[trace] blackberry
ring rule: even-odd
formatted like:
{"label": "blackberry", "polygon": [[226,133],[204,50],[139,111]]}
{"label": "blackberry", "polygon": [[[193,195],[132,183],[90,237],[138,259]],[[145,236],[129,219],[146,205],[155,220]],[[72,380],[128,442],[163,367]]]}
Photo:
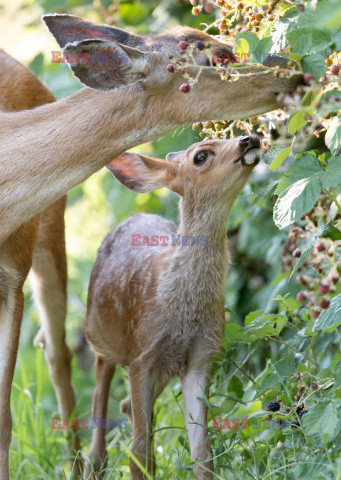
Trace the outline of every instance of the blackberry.
{"label": "blackberry", "polygon": [[267,410],[270,411],[275,412],[279,410],[280,409],[280,405],[279,402],[275,401],[271,402],[267,405]]}
{"label": "blackberry", "polygon": [[199,50],[203,50],[205,47],[205,46],[204,42],[198,41],[196,42],[196,46]]}

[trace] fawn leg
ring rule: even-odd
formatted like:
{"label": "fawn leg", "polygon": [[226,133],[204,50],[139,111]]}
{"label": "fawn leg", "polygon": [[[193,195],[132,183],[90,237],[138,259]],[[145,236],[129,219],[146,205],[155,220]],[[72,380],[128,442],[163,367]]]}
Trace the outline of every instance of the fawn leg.
{"label": "fawn leg", "polygon": [[[45,349],[45,354],[50,374],[55,390],[61,415],[67,418],[71,417],[75,412],[75,396],[71,381],[71,352],[66,343],[65,336],[65,322],[67,302],[67,270],[64,233],[64,221],[65,197],[49,207],[44,213],[40,222],[33,259],[31,282],[33,291],[40,317],[42,328],[37,337],[43,342]],[[68,431],[69,450],[73,453],[81,448],[77,430]],[[73,472],[78,475],[82,472],[81,457],[76,456]]]}
{"label": "fawn leg", "polygon": [[184,409],[191,451],[191,456],[192,460],[197,459],[205,468],[198,464],[194,465],[193,470],[198,479],[203,480],[212,480],[213,462],[210,458],[212,454],[211,444],[209,439],[207,439],[207,407],[204,402],[198,399],[203,397],[205,389],[208,383],[209,376],[207,372],[203,373],[195,369],[189,369],[187,373],[182,379],[182,385]]}
{"label": "fawn leg", "polygon": [[10,400],[11,388],[17,355],[21,321],[23,313],[24,297],[21,289],[14,289],[4,286],[3,291],[4,295],[1,295],[2,286],[0,274],[0,337],[1,341],[0,358],[0,390],[1,394],[0,403],[0,480],[9,480],[9,449],[11,440],[12,420],[10,406]]}
{"label": "fawn leg", "polygon": [[102,422],[105,418],[106,420],[108,399],[111,381],[113,377],[115,369],[115,365],[108,364],[103,357],[96,355],[95,366],[97,385],[95,389],[93,398],[92,415],[98,422],[97,428],[93,429],[92,443],[88,455],[84,471],[84,478],[86,479],[90,477],[91,473],[99,470],[101,466],[105,466],[106,461],[105,434],[105,430],[102,426]]}
{"label": "fawn leg", "polygon": [[[129,368],[129,373],[131,389],[131,397],[133,428],[133,438],[132,449],[133,453],[139,461],[146,469],[148,473],[152,473],[153,463],[153,458],[151,440],[151,428],[152,414],[155,397],[155,390],[156,380],[155,376],[149,371],[140,367],[133,366]],[[132,480],[144,480],[146,477],[134,461],[130,458],[130,468]]]}

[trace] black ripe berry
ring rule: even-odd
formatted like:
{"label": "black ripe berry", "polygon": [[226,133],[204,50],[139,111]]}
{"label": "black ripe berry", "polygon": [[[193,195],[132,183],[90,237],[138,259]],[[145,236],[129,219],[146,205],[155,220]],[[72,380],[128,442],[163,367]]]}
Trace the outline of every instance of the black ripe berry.
{"label": "black ripe berry", "polygon": [[203,50],[205,47],[205,46],[204,42],[198,41],[196,42],[196,46],[199,50]]}
{"label": "black ripe berry", "polygon": [[280,409],[280,405],[278,401],[272,401],[274,402],[270,402],[267,406],[267,410],[270,411],[275,412],[279,410]]}

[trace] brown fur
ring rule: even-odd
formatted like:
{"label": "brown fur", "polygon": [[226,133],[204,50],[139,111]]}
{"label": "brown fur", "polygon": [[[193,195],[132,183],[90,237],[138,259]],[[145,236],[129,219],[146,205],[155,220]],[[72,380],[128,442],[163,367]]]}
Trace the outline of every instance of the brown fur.
{"label": "brown fur", "polygon": [[[197,397],[204,396],[213,357],[219,349],[224,326],[224,290],[228,259],[226,224],[232,206],[252,171],[252,167],[243,165],[239,160],[249,146],[248,136],[243,143],[239,138],[227,141],[204,141],[189,148],[187,152],[181,152],[173,164],[164,160],[162,176],[160,160],[131,154],[131,170],[123,169],[120,158],[112,162],[110,169],[127,186],[135,191],[149,191],[155,187],[164,186],[183,193],[180,203],[180,224],[178,230],[173,223],[155,215],[140,214],[129,217],[108,234],[99,250],[90,280],[86,326],[87,337],[103,367],[98,374],[98,385],[94,396],[93,415],[98,418],[106,409],[110,382],[116,363],[128,366],[131,388],[133,431],[133,450],[142,464],[147,465],[149,471],[153,472],[153,460],[151,440],[151,415],[154,401],[172,376],[179,375],[182,379],[185,410],[190,441],[192,458],[200,461],[194,467],[194,472],[199,479],[212,480],[213,461],[208,457],[212,452],[205,427],[192,427],[190,416],[201,425],[206,425],[207,408]],[[194,238],[206,236],[207,246],[132,246],[132,234],[150,237],[155,236],[170,236],[175,233]],[[105,459],[104,433],[95,432],[85,474],[89,475],[92,461],[97,469]],[[192,161],[196,153],[202,151],[209,152],[209,157],[203,165],[195,166]],[[132,460],[130,466],[133,480],[145,478]],[[123,406],[127,411],[127,402]],[[129,160],[129,153],[124,158]]]}
{"label": "brown fur", "polygon": [[[208,41],[216,48],[230,51],[228,46],[221,44],[202,32],[185,27],[178,27],[159,35],[136,36],[116,28],[85,21],[76,17],[58,15],[45,17],[48,27],[65,50],[73,43],[93,38],[118,42],[114,49],[121,55],[132,53],[131,67],[122,72],[120,88],[107,92],[85,88],[66,99],[56,102],[50,92],[26,69],[1,51],[0,57],[0,185],[0,313],[6,323],[0,324],[0,333],[7,342],[3,349],[8,365],[3,362],[0,380],[4,400],[0,408],[0,469],[3,480],[8,480],[8,454],[11,424],[9,397],[14,368],[21,317],[22,285],[33,262],[35,295],[39,303],[43,326],[37,340],[45,343],[50,372],[55,384],[59,404],[63,415],[69,415],[74,405],[74,396],[70,381],[70,355],[65,342],[66,282],[66,269],[63,214],[65,207],[63,196],[73,187],[131,147],[157,138],[187,123],[214,118],[240,118],[258,114],[276,107],[276,96],[279,91],[293,91],[299,79],[298,75],[290,79],[275,79],[271,73],[241,79],[236,82],[224,83],[216,72],[204,72],[199,83],[187,95],[179,94],[180,76],[166,71],[169,55],[178,55],[178,41]],[[80,72],[75,69],[81,80],[90,79],[95,72]],[[197,64],[205,65],[207,60],[202,52],[196,52]],[[78,446],[76,438],[70,446]]]}

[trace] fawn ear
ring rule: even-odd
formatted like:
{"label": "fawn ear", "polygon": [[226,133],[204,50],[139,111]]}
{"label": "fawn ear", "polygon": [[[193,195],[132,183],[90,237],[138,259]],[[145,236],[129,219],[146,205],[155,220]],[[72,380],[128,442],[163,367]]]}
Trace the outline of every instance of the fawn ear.
{"label": "fawn ear", "polygon": [[141,50],[128,45],[141,45],[140,37],[130,35],[122,30],[85,21],[81,19],[67,15],[46,15],[43,19],[48,28],[55,37],[62,49],[64,59],[78,79],[86,85],[92,88],[102,90],[109,90],[141,81],[145,78],[155,55],[151,52]]}
{"label": "fawn ear", "polygon": [[176,189],[176,181],[179,164],[160,159],[144,156],[130,152],[126,152],[106,166],[110,172],[126,187],[138,193],[146,193],[166,187],[178,193]]}

